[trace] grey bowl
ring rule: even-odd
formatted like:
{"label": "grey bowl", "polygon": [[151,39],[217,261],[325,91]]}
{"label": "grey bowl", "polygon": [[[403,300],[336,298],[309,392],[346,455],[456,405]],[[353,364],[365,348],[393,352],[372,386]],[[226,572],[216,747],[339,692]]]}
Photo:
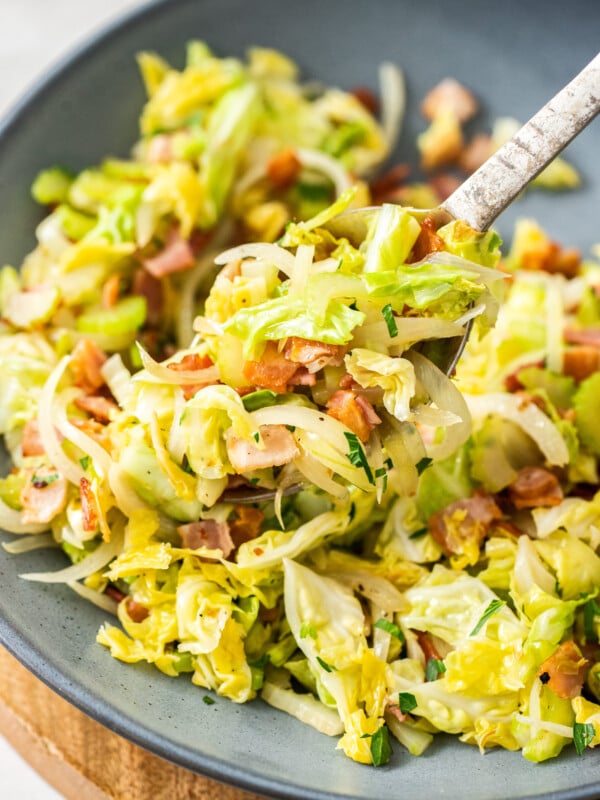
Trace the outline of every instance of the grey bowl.
{"label": "grey bowl", "polygon": [[[422,127],[417,100],[439,79],[450,74],[472,87],[484,100],[484,118],[511,115],[524,121],[596,53],[600,28],[600,5],[594,0],[485,3],[462,1],[365,0],[361,2],[308,0],[284,6],[276,0],[165,0],[156,2],[100,35],[55,71],[15,109],[0,130],[0,190],[4,202],[0,222],[0,256],[4,263],[18,263],[34,243],[33,230],[41,216],[29,197],[29,184],[39,168],[52,163],[66,163],[77,169],[96,162],[105,154],[124,155],[134,140],[143,94],[133,57],[141,49],[156,49],[175,63],[181,63],[186,40],[203,37],[220,54],[240,54],[251,44],[277,46],[298,60],[308,76],[346,87],[375,83],[378,63],[387,58],[405,67],[409,88],[409,112],[398,155],[414,160],[413,138]],[[63,696],[108,727],[161,756],[203,774],[267,796],[282,798],[377,800],[439,798],[450,800],[498,800],[539,797],[560,800],[600,797],[600,761],[592,751],[579,758],[571,753],[537,767],[517,754],[494,750],[482,757],[476,749],[442,737],[418,760],[397,748],[390,765],[380,769],[362,767],[345,759],[330,739],[257,701],[241,708],[219,698],[213,707],[202,703],[203,692],[184,679],[173,680],[146,666],[129,667],[111,659],[107,651],[95,644],[95,634],[106,615],[63,588],[20,581],[17,574],[65,565],[58,553],[37,552],[14,558],[0,550],[0,641],[33,672]],[[596,122],[569,149],[569,157],[585,176],[586,186],[577,193],[553,196],[531,192],[498,220],[499,231],[508,239],[516,216],[534,216],[555,238],[586,251],[599,237],[600,181],[599,136]]]}

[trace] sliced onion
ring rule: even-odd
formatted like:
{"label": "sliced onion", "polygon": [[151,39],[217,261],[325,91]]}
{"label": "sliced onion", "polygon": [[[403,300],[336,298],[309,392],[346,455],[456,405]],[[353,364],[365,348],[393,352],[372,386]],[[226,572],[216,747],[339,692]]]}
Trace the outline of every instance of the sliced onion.
{"label": "sliced onion", "polygon": [[182,390],[178,388],[174,393],[173,416],[172,423],[169,431],[167,443],[167,448],[172,458],[178,463],[182,463],[188,442],[185,437],[181,423],[186,406],[185,397]]}
{"label": "sliced onion", "polygon": [[4,550],[13,555],[19,554],[49,547],[58,547],[51,533],[43,533],[41,534],[31,534],[9,543],[1,543]]}
{"label": "sliced onion", "polygon": [[444,459],[456,451],[467,439],[471,430],[471,421],[468,407],[461,393],[451,380],[431,362],[420,354],[412,351],[404,354],[413,364],[417,380],[425,389],[432,402],[440,409],[449,411],[456,415],[460,421],[446,428],[444,440],[438,444],[433,444],[428,447],[428,455],[437,460]]}
{"label": "sliced onion", "polygon": [[464,395],[466,402],[473,417],[480,419],[492,414],[496,414],[517,424],[525,433],[529,435],[538,446],[546,459],[551,465],[562,466],[568,463],[569,459],[568,449],[558,429],[550,419],[533,403],[525,403],[522,398],[512,394],[499,392],[482,395]]}
{"label": "sliced onion", "polygon": [[292,277],[295,265],[295,256],[283,248],[275,244],[267,243],[248,243],[227,250],[215,258],[216,265],[225,265],[233,261],[246,258],[252,258],[261,259],[266,262],[273,265],[283,272],[289,277]]}
{"label": "sliced onion", "polygon": [[482,266],[476,263],[447,252],[448,251],[440,251],[429,254],[423,259],[411,266],[417,266],[420,264],[438,264],[442,266],[448,266],[476,273],[480,278],[483,283],[488,284],[500,280],[506,280],[510,277],[508,274],[499,270]]}
{"label": "sliced onion", "polygon": [[388,154],[392,152],[398,142],[404,119],[406,104],[406,91],[403,71],[391,62],[383,62],[379,68],[379,78],[381,101],[381,124],[388,148]]}
{"label": "sliced onion", "polygon": [[113,615],[117,617],[118,603],[106,594],[94,590],[76,581],[70,581],[67,585],[77,594],[93,604]]}
{"label": "sliced onion", "polygon": [[334,185],[336,194],[339,198],[341,194],[352,186],[352,180],[347,170],[345,170],[338,160],[318,150],[303,148],[298,148],[296,152],[298,158],[304,167],[320,172],[330,179]]}
{"label": "sliced onion", "polygon": [[299,694],[290,689],[286,689],[268,681],[263,686],[261,693],[261,698],[270,705],[293,716],[324,734],[331,736],[338,736],[344,732],[344,725],[336,711],[324,705],[311,694]]}
{"label": "sliced onion", "polygon": [[67,417],[66,408],[73,399],[82,393],[77,389],[66,389],[56,396],[54,412],[56,427],[67,440],[91,457],[96,472],[102,477],[106,477],[112,463],[112,458],[98,442],[70,422]]}
{"label": "sliced onion", "polygon": [[324,412],[306,407],[288,404],[262,408],[250,413],[256,426],[273,424],[278,425],[292,425],[315,434],[325,440],[342,453],[348,452],[348,442],[344,434],[352,432],[345,425]]}
{"label": "sliced onion", "polygon": [[355,329],[351,347],[366,347],[375,342],[380,345],[402,350],[414,343],[430,339],[436,339],[451,338],[463,335],[464,329],[461,325],[451,321],[434,318],[414,317],[395,317],[398,334],[391,338],[386,321],[369,322]]}
{"label": "sliced onion", "polygon": [[50,524],[44,523],[22,523],[22,512],[11,508],[0,499],[0,529],[13,534],[38,534],[48,530]]}
{"label": "sliced onion", "polygon": [[114,531],[110,541],[101,543],[91,554],[78,563],[57,571],[21,574],[20,577],[27,580],[45,583],[68,583],[85,578],[97,572],[107,565],[120,554],[123,544],[123,530]]}
{"label": "sliced onion", "polygon": [[291,279],[288,297],[297,297],[302,295],[305,289],[310,274],[314,256],[315,249],[314,245],[299,245],[296,253],[294,270]]}
{"label": "sliced onion", "polygon": [[547,276],[545,283],[546,338],[547,355],[546,360],[546,365],[549,370],[558,373],[562,373],[564,348],[563,332],[565,325],[565,317],[563,301],[563,287],[566,281],[563,275]]}
{"label": "sliced onion", "polygon": [[[223,326],[213,320],[207,318],[203,316],[198,316],[194,319],[193,326],[194,331],[203,336],[215,336],[219,337],[223,336],[224,332]],[[196,340],[193,340],[192,347],[197,344]]]}
{"label": "sliced onion", "polygon": [[120,355],[116,353],[109,358],[102,366],[100,371],[112,394],[121,408],[125,408],[131,392],[131,374],[124,364]]}
{"label": "sliced onion", "polygon": [[215,261],[218,251],[214,250],[199,259],[195,267],[186,274],[179,296],[177,323],[177,339],[180,350],[189,347],[190,340],[193,335],[196,306],[196,295],[199,285],[214,267]]}
{"label": "sliced onion", "polygon": [[128,481],[126,474],[117,462],[113,462],[109,470],[108,479],[110,489],[115,498],[117,506],[122,513],[130,518],[137,510],[151,508],[148,504],[139,497]]}
{"label": "sliced onion", "polygon": [[345,570],[337,568],[331,571],[327,570],[323,573],[362,595],[379,607],[387,612],[406,611],[408,607],[408,602],[396,587],[388,580],[382,576],[376,575],[368,570],[352,569]]}
{"label": "sliced onion", "polygon": [[573,728],[565,725],[547,720],[539,719],[534,719],[533,717],[517,713],[514,718],[518,721],[530,726],[533,730],[534,727],[536,731],[543,730],[568,739],[573,739]]}
{"label": "sliced onion", "polygon": [[[346,488],[331,478],[331,471],[309,453],[305,452],[297,458],[293,462],[299,472],[311,483],[328,494],[337,498],[343,499],[347,497],[348,492]],[[302,445],[302,435],[296,440]]]}
{"label": "sliced onion", "polygon": [[[175,370],[169,369],[165,363],[160,363],[154,360],[138,342],[137,346],[145,371],[153,378],[162,383],[177,385],[208,385],[216,383],[219,379],[219,373],[218,368],[214,365],[203,369],[193,370]],[[140,372],[134,376],[133,380],[147,381],[147,376]],[[176,357],[181,358],[181,351]]]}
{"label": "sliced onion", "polygon": [[56,421],[53,406],[57,387],[70,361],[69,355],[63,357],[48,378],[40,394],[39,402],[38,421],[39,433],[43,448],[52,464],[58,471],[62,475],[73,484],[79,486],[81,478],[86,476],[80,465],[74,463],[64,452],[56,430]]}

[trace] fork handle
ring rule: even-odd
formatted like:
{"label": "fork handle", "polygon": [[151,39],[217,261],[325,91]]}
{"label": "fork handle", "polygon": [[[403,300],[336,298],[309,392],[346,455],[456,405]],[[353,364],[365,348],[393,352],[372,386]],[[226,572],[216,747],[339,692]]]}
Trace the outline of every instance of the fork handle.
{"label": "fork handle", "polygon": [[440,205],[456,219],[463,219],[477,230],[485,231],[531,180],[535,178],[600,111],[600,52],[575,78],[560,91],[448,198]]}

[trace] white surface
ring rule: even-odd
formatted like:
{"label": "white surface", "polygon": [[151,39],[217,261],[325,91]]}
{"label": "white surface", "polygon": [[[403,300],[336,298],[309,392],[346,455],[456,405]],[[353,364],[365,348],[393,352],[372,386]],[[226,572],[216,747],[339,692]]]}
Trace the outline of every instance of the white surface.
{"label": "white surface", "polygon": [[[28,87],[73,46],[83,41],[94,31],[116,16],[144,4],[141,0],[16,0],[0,0],[0,117]],[[15,752],[0,735],[0,799],[5,800],[60,800],[61,796],[40,778]]]}

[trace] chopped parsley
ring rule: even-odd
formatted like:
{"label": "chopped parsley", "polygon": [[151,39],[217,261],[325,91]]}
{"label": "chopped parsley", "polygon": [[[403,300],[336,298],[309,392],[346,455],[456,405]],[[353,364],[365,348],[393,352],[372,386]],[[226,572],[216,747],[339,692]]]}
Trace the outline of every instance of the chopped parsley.
{"label": "chopped parsley", "polygon": [[349,446],[349,450],[347,457],[353,466],[363,469],[370,484],[374,484],[374,480],[372,471],[368,462],[363,448],[356,434],[347,432],[343,433],[348,442]]}
{"label": "chopped parsley", "polygon": [[42,489],[46,487],[54,482],[59,479],[59,473],[52,473],[41,477],[36,474],[32,475],[31,482],[35,489]]}
{"label": "chopped parsley", "polygon": [[401,629],[394,623],[390,621],[383,618],[379,618],[374,624],[374,627],[383,630],[396,638],[403,643],[405,642],[405,638],[403,633]]}
{"label": "chopped parsley", "polygon": [[600,608],[597,604],[594,599],[589,599],[583,608],[583,616],[585,636],[588,643],[598,643],[598,638],[594,624],[595,617],[600,615]]}
{"label": "chopped parsley", "polygon": [[428,528],[427,527],[423,527],[418,529],[410,534],[409,535],[408,537],[410,540],[417,539],[423,536],[428,532]]}
{"label": "chopped parsley", "polygon": [[253,433],[253,436],[254,440],[258,443],[260,440],[260,433],[257,431]]}
{"label": "chopped parsley", "polygon": [[87,470],[90,464],[91,460],[90,456],[87,455],[79,459],[79,462],[81,466],[84,471]]}
{"label": "chopped parsley", "polygon": [[417,706],[417,701],[414,694],[406,692],[399,692],[399,705],[401,713],[406,714],[412,712]]}
{"label": "chopped parsley", "polygon": [[426,665],[426,680],[429,682],[436,680],[440,674],[446,673],[446,667],[443,660],[434,658],[429,658]]}
{"label": "chopped parsley", "polygon": [[573,726],[573,733],[574,743],[577,754],[581,756],[586,748],[590,745],[594,738],[595,734],[595,726],[591,723],[581,723],[575,722]]}
{"label": "chopped parsley", "polygon": [[424,457],[417,462],[416,467],[418,475],[420,475],[430,466],[433,461],[433,459],[429,457]]}
{"label": "chopped parsley", "polygon": [[389,738],[389,733],[386,725],[382,725],[374,734],[363,734],[360,738],[371,738],[370,749],[372,760],[374,766],[381,766],[389,762],[391,756],[392,750]]}
{"label": "chopped parsley", "polygon": [[260,658],[253,660],[248,660],[248,665],[252,668],[260,669],[264,669],[267,665],[269,663],[270,659],[269,655],[265,653]]}
{"label": "chopped parsley", "polygon": [[209,705],[207,706],[213,705],[215,704],[215,700],[209,696],[204,694],[203,699],[204,704]]}
{"label": "chopped parsley", "polygon": [[398,335],[398,330],[395,318],[392,309],[391,304],[388,304],[382,308],[382,314],[386,323],[387,327],[390,337],[394,337]]}
{"label": "chopped parsley", "polygon": [[318,656],[317,655],[316,659],[319,664],[326,672],[331,673],[332,671],[336,671],[336,667],[332,665],[329,664],[322,659]]}
{"label": "chopped parsley", "polygon": [[505,601],[497,599],[492,599],[483,614],[469,635],[470,636],[475,636],[482,629],[486,622],[506,604]]}

